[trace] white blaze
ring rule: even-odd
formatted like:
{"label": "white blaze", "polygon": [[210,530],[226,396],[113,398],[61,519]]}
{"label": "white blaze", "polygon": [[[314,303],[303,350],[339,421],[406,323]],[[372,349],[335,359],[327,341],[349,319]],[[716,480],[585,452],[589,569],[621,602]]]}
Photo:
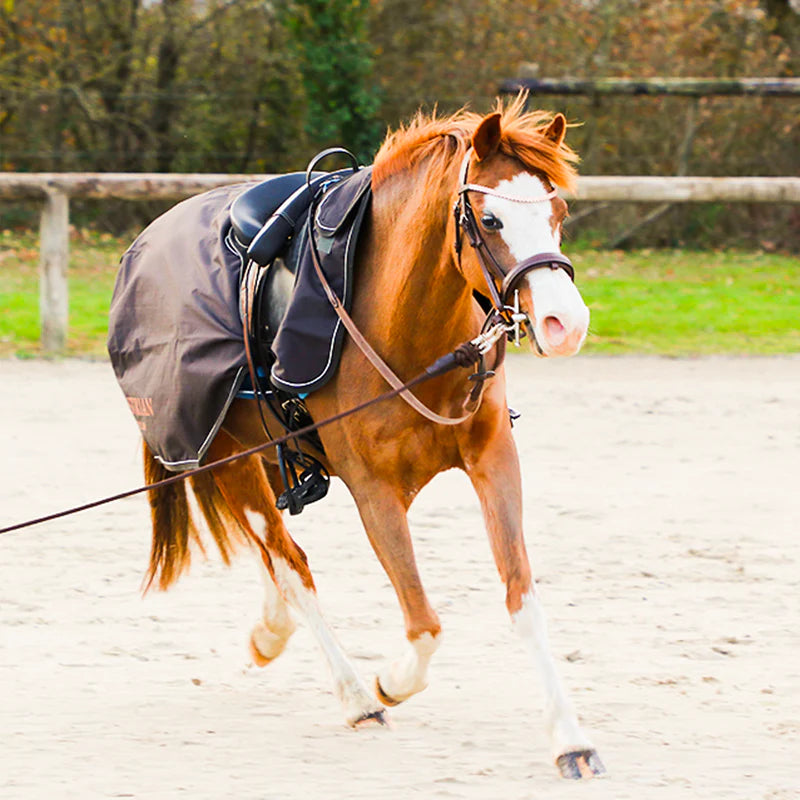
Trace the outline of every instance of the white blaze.
{"label": "white blaze", "polygon": [[540,179],[528,173],[521,172],[509,180],[504,180],[494,187],[496,191],[511,198],[526,200],[541,198],[541,202],[521,202],[491,195],[485,195],[484,210],[492,213],[502,221],[503,227],[499,232],[513,257],[519,262],[535,254],[546,252],[560,252],[560,227],[554,231],[551,226],[552,204],[545,199],[549,191]]}
{"label": "white blaze", "polygon": [[[561,228],[552,224],[552,203],[546,199],[548,191],[542,180],[531,174],[522,172],[494,187],[495,191],[514,199],[485,195],[484,210],[493,214],[504,224],[499,233],[517,263],[540,253],[560,253]],[[563,269],[540,268],[528,272],[525,278],[532,294],[533,308],[527,310],[534,324],[537,340],[546,355],[571,355],[579,349],[585,338],[589,321],[589,311],[574,284]],[[542,202],[523,202],[540,198]]]}

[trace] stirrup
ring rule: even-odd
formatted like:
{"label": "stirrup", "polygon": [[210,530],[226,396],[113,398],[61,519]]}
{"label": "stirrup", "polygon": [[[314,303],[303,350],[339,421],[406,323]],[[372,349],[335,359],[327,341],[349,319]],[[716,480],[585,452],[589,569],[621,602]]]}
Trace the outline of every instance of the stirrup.
{"label": "stirrup", "polygon": [[[305,453],[288,453],[280,446],[279,451],[279,466],[285,489],[277,498],[276,507],[280,510],[289,510],[290,515],[296,515],[302,512],[305,506],[324,498],[328,492],[330,479],[326,469],[320,462]],[[305,468],[298,475],[295,469],[295,464]]]}

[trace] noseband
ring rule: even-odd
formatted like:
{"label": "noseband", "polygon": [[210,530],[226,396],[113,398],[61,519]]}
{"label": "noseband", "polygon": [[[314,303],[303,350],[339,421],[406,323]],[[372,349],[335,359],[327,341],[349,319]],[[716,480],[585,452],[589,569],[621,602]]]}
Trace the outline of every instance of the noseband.
{"label": "noseband", "polygon": [[509,304],[512,291],[521,278],[532,270],[542,268],[563,269],[574,282],[574,269],[570,260],[562,254],[549,252],[536,254],[516,264],[508,271],[504,270],[487,244],[480,230],[468,194],[472,191],[516,202],[527,203],[549,202],[558,194],[555,188],[542,198],[520,198],[507,195],[485,186],[468,182],[468,171],[472,148],[464,156],[460,172],[460,184],[454,210],[456,230],[456,251],[460,267],[462,246],[461,235],[463,230],[472,248],[476,251],[495,312],[508,323],[512,323],[511,315],[514,310]]}

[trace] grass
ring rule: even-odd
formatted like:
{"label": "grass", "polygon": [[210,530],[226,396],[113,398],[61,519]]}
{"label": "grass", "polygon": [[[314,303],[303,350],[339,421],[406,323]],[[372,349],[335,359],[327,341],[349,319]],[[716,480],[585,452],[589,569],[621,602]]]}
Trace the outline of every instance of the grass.
{"label": "grass", "polygon": [[[69,292],[69,332],[66,355],[104,357],[108,310],[119,258],[129,244],[129,240],[88,232],[73,233],[70,243]],[[40,344],[38,238],[37,234],[2,231],[0,235],[0,356],[32,357],[41,354]]]}
{"label": "grass", "polygon": [[578,248],[574,260],[578,267],[577,283],[592,312],[592,320],[586,351],[609,353],[648,353],[674,356],[709,354],[772,354],[800,352],[800,258],[776,253],[733,251],[639,250],[630,252],[602,251]]}
{"label": "grass", "polygon": [[[598,250],[577,242],[566,247],[575,264],[577,283],[593,314],[585,352],[621,354],[641,353],[674,356],[710,354],[775,354],[800,352],[800,257],[765,252],[664,250],[613,251]],[[70,244],[70,324],[67,354],[94,357],[105,356],[106,319],[118,261],[131,239],[80,231],[74,232]],[[38,267],[38,239],[35,233],[0,232],[0,356],[32,357],[39,354]]]}

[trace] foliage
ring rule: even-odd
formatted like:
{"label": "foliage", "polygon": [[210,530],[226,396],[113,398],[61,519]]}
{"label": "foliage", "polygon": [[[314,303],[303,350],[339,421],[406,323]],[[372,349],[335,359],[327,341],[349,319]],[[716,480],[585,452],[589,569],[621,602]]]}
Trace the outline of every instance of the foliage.
{"label": "foliage", "polygon": [[319,148],[345,143],[364,163],[370,163],[379,143],[380,127],[377,121],[379,98],[372,84],[373,61],[368,40],[367,17],[370,3],[364,0],[288,0],[281,18],[288,33],[289,52],[296,58],[306,97],[305,130],[311,142]]}
{"label": "foliage", "polygon": [[207,171],[278,170],[294,153],[300,124],[299,111],[286,101],[296,76],[282,57],[284,35],[269,6],[257,0],[193,2],[189,0],[163,0],[145,5],[139,0],[59,0],[34,0],[0,13],[0,34],[4,55],[0,61],[0,167],[9,170]]}
{"label": "foliage", "polygon": [[[24,3],[0,3],[0,169],[30,171],[276,171],[302,168],[321,145],[343,144],[368,161],[382,130],[410,116],[420,104],[452,110],[466,103],[479,110],[489,109],[500,80],[526,71],[554,77],[675,76],[722,77],[796,75],[800,66],[800,16],[788,0],[461,0],[271,0],[28,0]],[[672,97],[543,97],[531,102],[563,110],[578,126],[570,130],[570,142],[582,154],[584,174],[797,175],[800,171],[800,118],[797,99],[708,97],[698,101]],[[734,240],[785,248],[800,248],[800,228],[795,210],[775,207],[761,210],[736,205],[699,227],[695,210],[675,209],[645,231],[647,241],[667,246],[686,241],[709,246]],[[592,227],[622,230],[643,212],[618,205],[591,217]],[[107,204],[100,216],[120,218],[117,205]]]}

